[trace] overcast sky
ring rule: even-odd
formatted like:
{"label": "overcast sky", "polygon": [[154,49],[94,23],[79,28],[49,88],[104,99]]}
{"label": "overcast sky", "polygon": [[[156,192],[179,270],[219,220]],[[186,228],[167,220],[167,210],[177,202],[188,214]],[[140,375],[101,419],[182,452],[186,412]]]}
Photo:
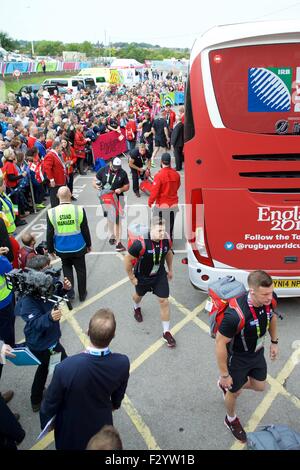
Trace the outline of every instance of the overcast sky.
{"label": "overcast sky", "polygon": [[283,0],[216,0],[212,1],[170,0],[91,0],[84,1],[74,0],[53,0],[45,2],[41,0],[1,0],[0,21],[0,31],[6,31],[13,39],[40,40],[59,40],[65,42],[82,42],[86,40],[93,42],[143,42],[169,47],[191,47],[196,36],[202,33],[214,25],[257,20],[300,19],[300,1]]}

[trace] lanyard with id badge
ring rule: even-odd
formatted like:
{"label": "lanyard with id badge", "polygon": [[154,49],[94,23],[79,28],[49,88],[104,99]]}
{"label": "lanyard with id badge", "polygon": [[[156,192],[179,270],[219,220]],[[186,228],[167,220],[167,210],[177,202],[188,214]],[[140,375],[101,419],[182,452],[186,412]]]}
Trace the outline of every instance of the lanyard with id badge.
{"label": "lanyard with id badge", "polygon": [[114,183],[117,176],[117,172],[115,173],[114,174],[113,178],[111,183],[109,183],[109,180],[111,173],[110,169],[107,174],[106,182],[104,186],[104,189],[108,190],[112,190],[111,189]]}
{"label": "lanyard with id badge", "polygon": [[55,368],[61,361],[61,357],[62,353],[60,352],[56,352],[54,349],[56,345],[55,343],[55,345],[49,348],[50,353],[49,366],[49,375],[53,374]]}
{"label": "lanyard with id badge", "polygon": [[[248,296],[248,305],[254,320],[256,328],[257,334],[257,339],[255,351],[256,352],[262,348],[264,346],[266,334],[262,336],[261,337],[261,332],[259,323],[254,307],[250,298]],[[266,308],[267,318],[267,322],[266,333],[269,329],[270,323],[270,305],[267,305]]]}
{"label": "lanyard with id badge", "polygon": [[153,275],[157,274],[160,268],[160,263],[162,258],[163,248],[163,244],[161,239],[160,242],[160,249],[158,259],[156,262],[156,253],[154,245],[152,241],[153,257],[153,266],[151,271],[150,276]]}

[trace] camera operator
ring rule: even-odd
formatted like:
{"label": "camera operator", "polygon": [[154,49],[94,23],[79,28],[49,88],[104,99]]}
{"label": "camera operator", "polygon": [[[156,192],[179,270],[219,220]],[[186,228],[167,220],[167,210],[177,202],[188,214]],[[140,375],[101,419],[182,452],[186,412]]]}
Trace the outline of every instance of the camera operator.
{"label": "camera operator", "polygon": [[[16,307],[16,314],[21,316],[26,323],[24,330],[26,345],[31,351],[41,362],[36,371],[31,390],[31,398],[32,410],[35,412],[39,411],[43,396],[44,389],[48,374],[49,364],[52,355],[60,354],[60,360],[66,359],[67,355],[64,348],[60,343],[61,332],[59,322],[62,316],[62,311],[49,300],[45,301],[36,295],[25,294],[19,300]],[[37,271],[46,271],[50,264],[49,259],[46,255],[38,255],[28,260],[27,267]],[[59,288],[55,295],[64,295],[63,290],[67,291],[71,288],[71,284],[66,277],[62,286],[60,282]]]}

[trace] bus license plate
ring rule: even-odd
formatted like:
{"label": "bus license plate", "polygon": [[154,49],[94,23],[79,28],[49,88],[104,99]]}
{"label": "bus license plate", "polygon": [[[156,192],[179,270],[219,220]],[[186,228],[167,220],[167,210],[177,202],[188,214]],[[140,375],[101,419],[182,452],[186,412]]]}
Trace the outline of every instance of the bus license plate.
{"label": "bus license plate", "polygon": [[284,279],[273,279],[273,284],[275,288],[300,288],[300,280],[298,279],[288,279],[290,280]]}

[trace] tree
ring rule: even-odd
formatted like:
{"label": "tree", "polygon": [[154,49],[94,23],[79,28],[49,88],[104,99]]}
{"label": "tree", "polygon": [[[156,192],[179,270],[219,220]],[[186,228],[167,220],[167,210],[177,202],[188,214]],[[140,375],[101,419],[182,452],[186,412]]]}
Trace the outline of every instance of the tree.
{"label": "tree", "polygon": [[0,31],[0,46],[6,50],[11,51],[15,49],[16,48],[16,44],[14,40],[10,38],[10,37],[6,32]]}
{"label": "tree", "polygon": [[96,54],[94,53],[97,53],[97,50],[89,41],[85,41],[79,45],[79,52],[85,53],[88,56],[86,57],[90,57]]}
{"label": "tree", "polygon": [[36,54],[39,55],[44,56],[49,55],[57,56],[61,55],[63,50],[64,50],[64,46],[62,42],[60,41],[49,41],[43,40],[41,41],[37,41],[35,47]]}

